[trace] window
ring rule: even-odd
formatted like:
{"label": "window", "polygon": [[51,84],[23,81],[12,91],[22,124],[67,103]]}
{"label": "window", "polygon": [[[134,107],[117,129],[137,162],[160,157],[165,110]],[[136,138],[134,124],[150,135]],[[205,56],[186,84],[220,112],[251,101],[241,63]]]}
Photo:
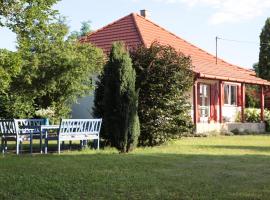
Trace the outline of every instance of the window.
{"label": "window", "polygon": [[210,86],[205,84],[200,84],[200,113],[201,121],[205,121],[202,119],[207,118],[206,120],[208,120],[208,118],[210,114]]}
{"label": "window", "polygon": [[229,105],[237,105],[237,86],[235,85],[231,85],[225,84],[224,87],[224,104]]}

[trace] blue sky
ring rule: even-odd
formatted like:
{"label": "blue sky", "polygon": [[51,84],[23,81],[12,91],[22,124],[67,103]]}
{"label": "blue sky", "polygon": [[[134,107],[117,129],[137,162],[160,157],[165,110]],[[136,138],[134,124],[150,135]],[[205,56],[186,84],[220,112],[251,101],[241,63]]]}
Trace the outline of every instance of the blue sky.
{"label": "blue sky", "polygon": [[[132,12],[138,12],[142,9],[147,9],[150,13],[150,20],[151,20],[190,42],[215,55],[215,36],[229,39],[245,41],[251,41],[254,43],[240,43],[225,41],[219,41],[219,57],[234,64],[249,68],[258,60],[259,48],[259,35],[266,19],[268,17],[267,12],[270,8],[270,0],[178,0],[63,0],[55,6],[61,14],[67,17],[69,26],[71,31],[80,29],[81,21],[92,20],[92,29],[98,29]],[[15,36],[9,31],[5,29],[0,29],[0,35],[1,39],[0,48],[6,48],[12,50],[15,48]]]}

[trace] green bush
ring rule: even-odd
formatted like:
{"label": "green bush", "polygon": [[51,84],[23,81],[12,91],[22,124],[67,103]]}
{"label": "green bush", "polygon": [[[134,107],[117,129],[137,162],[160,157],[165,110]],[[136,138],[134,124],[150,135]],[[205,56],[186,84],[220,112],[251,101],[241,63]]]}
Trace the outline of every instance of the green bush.
{"label": "green bush", "polygon": [[149,48],[143,47],[138,48],[135,52],[132,52],[133,66],[135,67],[137,74],[137,78],[136,85],[139,90],[139,104],[138,111],[141,128],[141,134],[139,138],[139,145],[146,146],[152,146],[161,144],[170,139],[178,138],[185,134],[192,133],[193,125],[190,113],[191,107],[189,101],[189,93],[193,83],[193,74],[192,70],[191,59],[178,52],[174,48],[157,43],[153,43]]}
{"label": "green bush", "polygon": [[[255,108],[245,108],[244,112],[245,114],[245,121],[248,122],[255,123],[259,123],[261,120],[261,109]],[[266,124],[266,131],[270,131],[270,111],[266,109],[264,111],[264,121]],[[241,112],[238,112],[237,116],[236,117],[236,122],[241,122]]]}

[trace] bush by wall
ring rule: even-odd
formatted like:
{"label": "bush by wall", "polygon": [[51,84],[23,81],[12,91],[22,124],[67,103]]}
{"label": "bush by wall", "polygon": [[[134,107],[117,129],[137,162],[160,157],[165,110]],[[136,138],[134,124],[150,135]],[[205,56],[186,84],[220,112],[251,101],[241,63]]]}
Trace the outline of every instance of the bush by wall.
{"label": "bush by wall", "polygon": [[149,48],[143,47],[138,48],[136,51],[131,53],[134,67],[135,67],[137,74],[137,78],[136,85],[139,90],[139,104],[138,111],[141,127],[141,134],[139,138],[139,145],[148,146],[158,145],[165,142],[170,139],[178,138],[184,134],[191,133],[193,129],[193,125],[190,114],[191,106],[189,100],[189,93],[193,83],[193,74],[192,70],[191,59],[178,52],[174,48],[157,43],[153,43]]}
{"label": "bush by wall", "polygon": [[[255,123],[259,123],[261,120],[260,113],[261,115],[261,109],[255,108],[245,108],[244,112],[245,114],[245,121],[248,122]],[[264,121],[266,124],[266,131],[270,131],[270,111],[266,109],[264,111]],[[236,121],[239,122],[241,122],[241,112],[239,112],[236,117]]]}

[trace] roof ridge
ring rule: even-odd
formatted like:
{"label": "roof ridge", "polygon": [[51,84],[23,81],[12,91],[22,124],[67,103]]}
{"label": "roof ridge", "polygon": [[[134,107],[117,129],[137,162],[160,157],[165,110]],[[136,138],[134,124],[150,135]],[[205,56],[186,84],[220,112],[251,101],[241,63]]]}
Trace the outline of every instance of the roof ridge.
{"label": "roof ridge", "polygon": [[93,35],[98,33],[99,32],[112,25],[117,23],[122,20],[130,16],[134,15],[134,13],[131,13],[113,22],[108,24],[105,26],[100,28],[95,31],[90,33],[83,37],[78,40],[81,42],[82,42],[86,40],[87,40],[87,38]]}
{"label": "roof ridge", "polygon": [[[167,30],[154,22],[136,13],[132,13],[132,14],[137,16],[138,17],[139,17],[144,20],[149,21],[147,22],[151,23],[161,29],[167,32],[173,36],[181,40],[187,44],[192,46],[192,47],[196,48],[204,53],[208,54],[209,55],[214,58],[216,58],[216,56],[215,56],[212,54],[193,44],[182,38],[168,30]],[[243,70],[250,71],[252,71],[243,67],[238,66],[234,64],[228,62],[221,58],[217,57],[218,61],[219,59],[220,61],[229,65]]]}
{"label": "roof ridge", "polygon": [[146,46],[146,42],[145,42],[140,29],[135,18],[136,18],[137,13],[131,13],[132,15],[133,21],[137,31],[138,31],[139,36],[143,45]]}

